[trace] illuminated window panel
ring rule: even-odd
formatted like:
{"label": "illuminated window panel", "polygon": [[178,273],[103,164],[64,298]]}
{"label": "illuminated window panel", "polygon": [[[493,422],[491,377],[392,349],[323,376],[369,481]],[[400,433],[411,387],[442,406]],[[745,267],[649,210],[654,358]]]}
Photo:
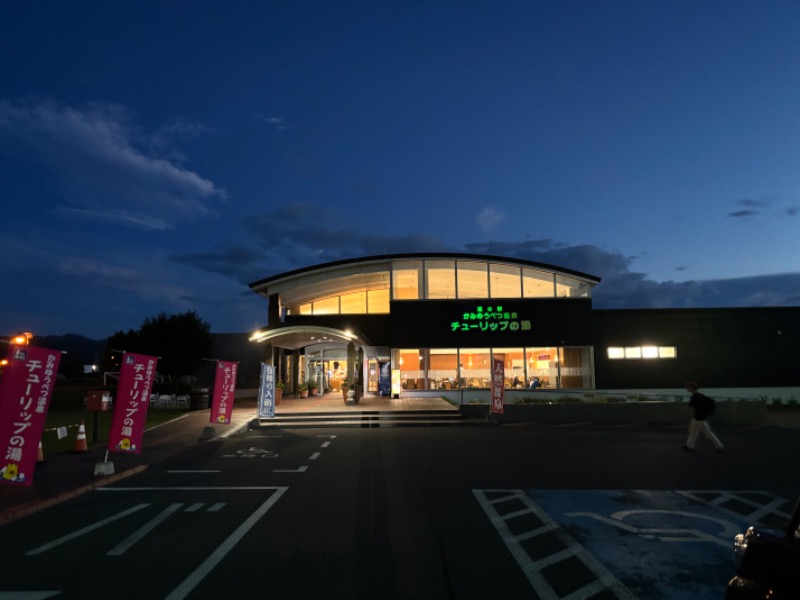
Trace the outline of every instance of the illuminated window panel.
{"label": "illuminated window panel", "polygon": [[489,268],[490,272],[489,276],[490,294],[490,298],[520,298],[522,295],[521,278],[521,271],[519,267],[507,265],[490,264]]}
{"label": "illuminated window panel", "polygon": [[676,347],[659,347],[659,358],[677,358],[677,351]]}
{"label": "illuminated window panel", "polygon": [[569,297],[573,298],[580,297],[589,297],[589,287],[588,283],[567,276],[556,274],[556,297]]}
{"label": "illuminated window panel", "polygon": [[388,289],[383,289],[381,290],[371,290],[367,292],[367,307],[370,314],[390,314],[390,295]]}
{"label": "illuminated window panel", "polygon": [[523,268],[523,294],[525,298],[548,297],[552,298],[554,295],[554,274]]}
{"label": "illuminated window panel", "polygon": [[455,261],[426,261],[425,268],[428,299],[456,299]]}
{"label": "illuminated window panel", "polygon": [[655,346],[643,346],[641,350],[641,354],[642,358],[647,359],[653,359],[658,358],[659,354],[659,349]]}
{"label": "illuminated window panel", "polygon": [[488,298],[489,294],[488,285],[488,263],[460,261],[457,264],[457,276],[458,298]]}
{"label": "illuminated window panel", "polygon": [[366,314],[367,310],[367,297],[366,292],[354,292],[356,293],[345,294],[341,296],[341,314]]}
{"label": "illuminated window panel", "polygon": [[313,314],[316,315],[335,314],[339,314],[339,296],[323,299],[313,302]]}
{"label": "illuminated window panel", "polygon": [[400,261],[394,263],[392,269],[392,288],[393,298],[397,300],[416,300],[420,299],[420,274],[422,269],[422,265],[421,261]]}
{"label": "illuminated window panel", "polygon": [[642,357],[642,351],[641,347],[625,347],[625,359],[638,359]]}
{"label": "illuminated window panel", "polygon": [[612,360],[621,359],[625,359],[625,353],[624,348],[620,347],[608,347],[607,352],[608,358]]}

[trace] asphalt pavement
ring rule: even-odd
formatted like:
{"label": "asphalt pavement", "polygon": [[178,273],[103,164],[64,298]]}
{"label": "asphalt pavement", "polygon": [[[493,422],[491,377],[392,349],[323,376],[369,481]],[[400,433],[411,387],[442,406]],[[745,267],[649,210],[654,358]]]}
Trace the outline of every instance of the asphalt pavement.
{"label": "asphalt pavement", "polygon": [[[206,439],[212,434],[216,438],[230,435],[248,426],[257,413],[256,400],[236,401],[230,425],[210,424],[210,408],[190,411],[173,420],[145,431],[140,454],[128,454],[110,452],[106,461],[107,444],[91,445],[86,452],[68,452],[44,457],[43,461],[37,463],[32,483],[29,487],[0,483],[0,525],[4,524],[106,485],[116,482],[147,469],[151,465],[170,457]],[[95,475],[97,465],[107,462],[113,463],[113,474]],[[111,469],[104,465],[106,473]]]}
{"label": "asphalt pavement", "polygon": [[[247,427],[257,415],[257,400],[237,400],[230,425],[212,425],[209,421],[210,409],[203,409],[190,411],[173,420],[148,430],[144,434],[141,454],[108,453],[107,461],[113,463],[113,474],[95,475],[97,465],[106,462],[107,444],[92,445],[86,452],[69,452],[45,457],[44,461],[37,463],[32,484],[26,487],[0,483],[0,525],[17,519],[138,473],[157,463],[209,438],[209,432],[213,432],[213,439],[231,435]],[[356,406],[346,406],[337,393],[308,399],[285,398],[276,410],[277,415],[300,414],[314,410],[330,411],[335,410],[342,411],[371,409],[412,410],[419,407],[407,399],[398,406],[386,407],[383,399],[366,397]],[[772,411],[768,424],[789,427],[800,427],[800,410]]]}

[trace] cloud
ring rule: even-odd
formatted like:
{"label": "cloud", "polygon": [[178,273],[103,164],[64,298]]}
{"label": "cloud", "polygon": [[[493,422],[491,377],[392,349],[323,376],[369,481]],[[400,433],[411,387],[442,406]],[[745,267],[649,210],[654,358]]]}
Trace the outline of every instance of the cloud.
{"label": "cloud", "polygon": [[133,124],[131,115],[125,107],[116,104],[94,103],[79,107],[64,106],[51,101],[27,103],[1,101],[0,106],[0,128],[45,160],[49,168],[59,176],[66,201],[78,210],[63,214],[83,218],[92,213],[93,218],[145,229],[153,227],[147,218],[132,217],[136,213],[146,214],[165,223],[210,212],[209,201],[224,201],[228,195],[211,181],[177,164],[179,154],[169,147],[168,140],[175,135],[199,135],[204,129],[199,125],[175,120],[153,134],[142,132]]}
{"label": "cloud", "polygon": [[495,207],[489,206],[481,210],[476,218],[476,222],[481,229],[486,232],[493,230],[505,220],[505,213],[496,209]]}
{"label": "cloud", "polygon": [[54,211],[60,216],[80,220],[110,224],[120,224],[130,226],[137,229],[142,229],[152,231],[160,231],[173,229],[173,226],[162,219],[149,215],[133,213],[122,210],[105,210],[105,211],[64,207],[59,207]]}
{"label": "cloud", "polygon": [[403,253],[454,252],[500,256],[531,261],[559,268],[569,269],[601,278],[601,283],[594,289],[593,304],[596,308],[657,308],[787,306],[800,306],[800,273],[724,280],[673,282],[656,282],[631,269],[636,257],[588,244],[572,245],[547,238],[514,242],[474,242],[459,246],[450,244],[435,236],[426,234],[386,235],[379,231],[363,231],[353,228],[330,208],[307,202],[285,203],[273,213],[253,217],[247,221],[253,244],[222,249],[193,255],[173,256],[171,260],[233,279],[240,284],[248,284],[266,277],[322,263],[366,256]]}
{"label": "cloud", "polygon": [[267,116],[261,113],[255,113],[255,118],[274,127],[277,130],[281,131],[287,129],[284,118],[272,116]]}

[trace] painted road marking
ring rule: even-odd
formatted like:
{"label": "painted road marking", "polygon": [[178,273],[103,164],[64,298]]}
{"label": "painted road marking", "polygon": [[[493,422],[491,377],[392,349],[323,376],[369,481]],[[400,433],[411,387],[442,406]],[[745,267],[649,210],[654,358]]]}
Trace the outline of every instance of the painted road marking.
{"label": "painted road marking", "polygon": [[182,507],[184,503],[173,503],[153,519],[134,532],[107,553],[109,556],[119,556],[123,554],[135,544],[156,528],[157,526]]}
{"label": "painted road marking", "polygon": [[309,456],[309,460],[316,460],[321,454],[320,452],[316,452]]}
{"label": "painted road marking", "polygon": [[302,466],[296,469],[273,469],[273,472],[278,473],[301,473],[307,471],[308,467],[306,466]]}
{"label": "painted road marking", "polygon": [[194,589],[213,569],[260,519],[279,499],[289,488],[275,488],[275,492],[243,523],[191,574],[171,593],[167,596],[166,600],[181,600],[190,594]]}
{"label": "painted road marking", "polygon": [[326,448],[329,447],[331,442],[329,441],[325,441],[327,442],[323,442],[321,445],[322,448]]}
{"label": "painted road marking", "polygon": [[0,600],[44,600],[55,596],[62,593],[59,591],[16,591],[14,592],[0,592]]}
{"label": "painted road marking", "polygon": [[43,545],[33,550],[29,551],[26,555],[31,556],[39,554],[63,544],[118,520],[128,516],[151,505],[148,503],[143,503],[135,506],[122,512],[105,519]]}
{"label": "painted road marking", "polygon": [[[591,512],[583,512],[565,513],[569,517],[587,517],[641,536],[647,539],[657,539],[663,542],[708,542],[717,544],[727,549],[731,548],[731,541],[736,534],[741,532],[741,526],[725,520],[685,511],[663,510],[629,510],[613,513],[610,518]],[[622,521],[629,516],[639,517],[643,515],[656,517],[665,516],[704,520],[718,525],[721,529],[718,534],[709,534],[701,530],[692,528],[644,528],[626,524]]]}
{"label": "painted road marking", "polygon": [[168,470],[167,473],[170,474],[193,474],[214,473],[220,473],[220,470]]}
{"label": "painted road marking", "polygon": [[[543,600],[557,600],[567,597],[571,600],[586,600],[606,589],[618,599],[637,600],[635,596],[575,540],[565,532],[521,490],[473,490],[473,493],[537,594]],[[517,533],[513,532],[509,524],[512,520],[527,516],[532,517],[530,522],[539,526]],[[557,552],[537,553],[537,538],[545,542],[548,549],[559,547]],[[559,566],[568,571],[569,589],[565,587],[565,576],[559,573]]]}

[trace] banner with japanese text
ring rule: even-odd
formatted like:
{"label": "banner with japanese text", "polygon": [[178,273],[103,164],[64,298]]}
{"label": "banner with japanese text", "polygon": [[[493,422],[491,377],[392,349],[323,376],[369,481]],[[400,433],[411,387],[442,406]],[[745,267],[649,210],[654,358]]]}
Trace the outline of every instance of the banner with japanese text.
{"label": "banner with japanese text", "polygon": [[502,359],[493,359],[492,378],[492,388],[491,413],[495,413],[502,414],[504,411],[504,363]]}
{"label": "banner with japanese text", "polygon": [[11,345],[0,383],[0,452],[0,482],[25,486],[31,485],[38,454],[38,446],[41,439],[61,357],[61,352],[40,347]]}
{"label": "banner with japanese text", "polygon": [[258,402],[258,414],[259,418],[275,418],[275,387],[276,383],[275,372],[275,367],[262,363],[261,368],[259,389]]}
{"label": "banner with japanese text", "polygon": [[230,424],[234,401],[236,385],[238,363],[222,361],[217,360],[216,366],[216,370],[210,415],[210,422],[220,424]]}
{"label": "banner with japanese text", "polygon": [[125,353],[122,358],[117,395],[111,429],[109,435],[108,450],[132,454],[141,453],[141,446],[157,363],[157,357],[131,353]]}

